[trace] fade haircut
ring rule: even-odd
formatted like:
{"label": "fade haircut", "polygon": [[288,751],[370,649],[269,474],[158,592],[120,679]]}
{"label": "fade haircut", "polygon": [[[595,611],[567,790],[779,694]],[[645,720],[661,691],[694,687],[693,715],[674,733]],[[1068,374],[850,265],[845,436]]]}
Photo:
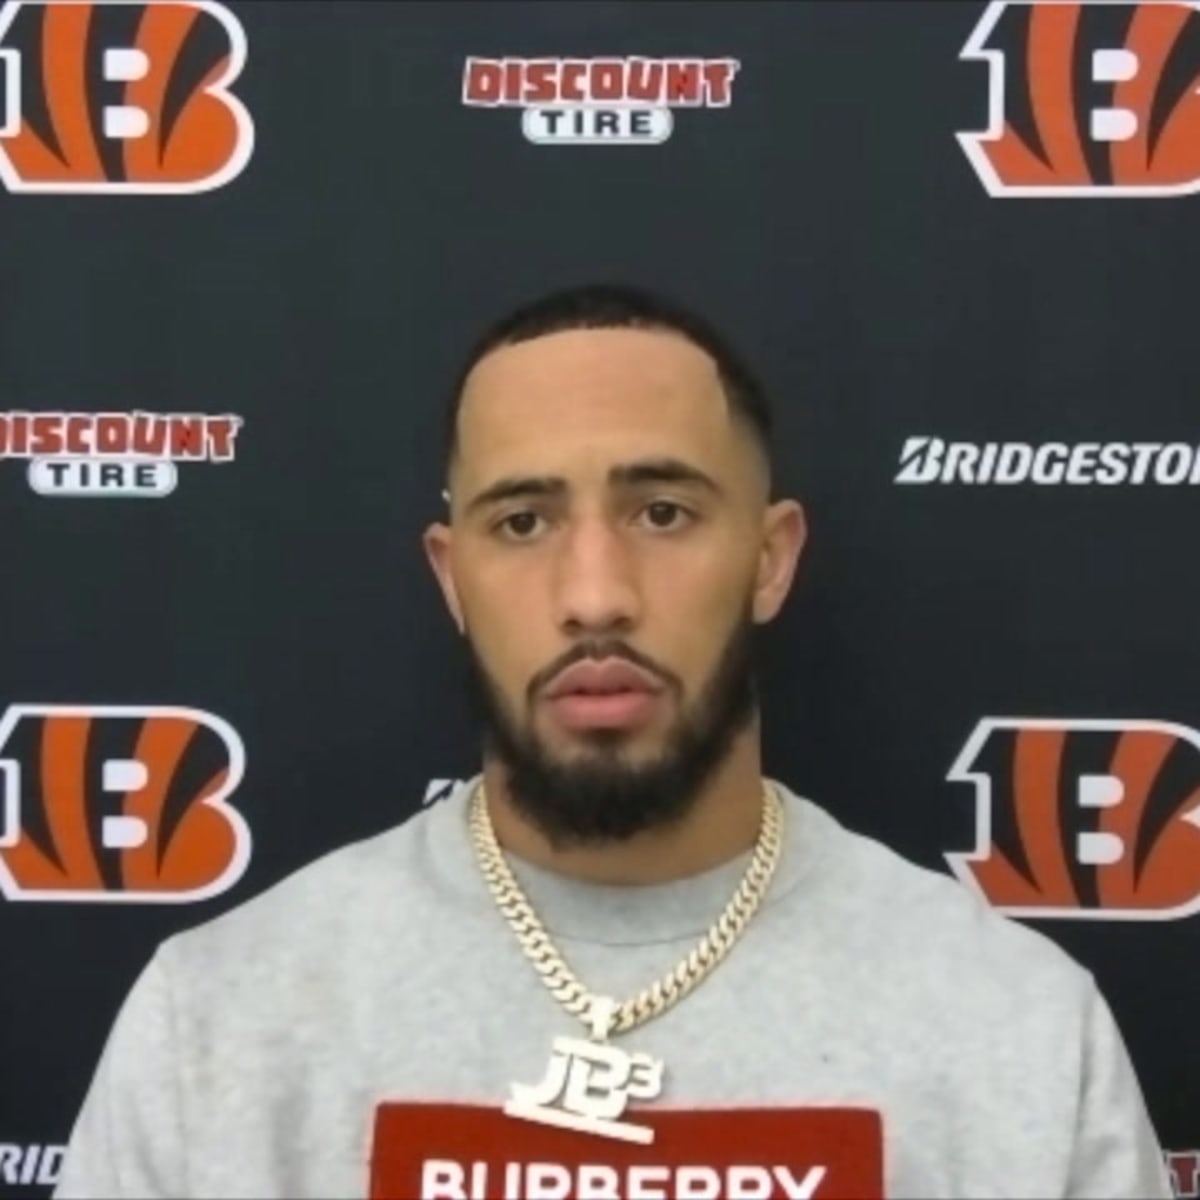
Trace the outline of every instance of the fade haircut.
{"label": "fade haircut", "polygon": [[752,434],[770,474],[772,421],[769,402],[760,381],[735,347],[705,318],[674,300],[648,290],[624,285],[591,283],[547,294],[509,312],[489,326],[470,349],[456,379],[447,410],[444,437],[445,463],[448,471],[457,451],[457,423],[462,394],[468,375],[484,357],[499,347],[521,343],[554,333],[580,329],[634,329],[670,331],[682,336],[712,357],[731,412]]}

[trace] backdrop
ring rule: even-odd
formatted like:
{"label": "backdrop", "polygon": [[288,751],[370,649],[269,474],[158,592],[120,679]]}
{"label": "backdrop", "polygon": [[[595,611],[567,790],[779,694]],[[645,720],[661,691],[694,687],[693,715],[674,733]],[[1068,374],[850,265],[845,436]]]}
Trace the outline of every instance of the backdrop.
{"label": "backdrop", "polygon": [[657,286],[701,308],[759,365],[776,403],[781,486],[807,502],[813,535],[793,600],[773,632],[764,683],[768,768],[838,816],[1044,931],[1095,972],[1125,1032],[1181,1195],[1200,1195],[1200,1034],[1200,690],[1195,287],[1200,260],[1200,6],[1186,3],[760,2],[335,3],[5,2],[0,22],[0,1195],[45,1195],[116,1009],[158,940],[243,902],[325,851],[406,819],[477,766],[449,625],[418,547],[421,528],[440,511],[439,417],[458,357],[481,325],[514,303],[553,287],[598,278]]}

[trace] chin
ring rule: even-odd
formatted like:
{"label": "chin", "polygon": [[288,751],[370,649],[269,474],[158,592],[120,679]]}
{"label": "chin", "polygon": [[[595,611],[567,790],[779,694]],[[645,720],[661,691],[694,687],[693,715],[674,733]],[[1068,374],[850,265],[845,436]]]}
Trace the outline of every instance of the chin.
{"label": "chin", "polygon": [[661,735],[643,730],[625,730],[607,728],[571,733],[559,739],[551,749],[559,764],[565,767],[586,764],[609,764],[618,763],[630,767],[640,767],[658,760],[665,751],[665,740]]}

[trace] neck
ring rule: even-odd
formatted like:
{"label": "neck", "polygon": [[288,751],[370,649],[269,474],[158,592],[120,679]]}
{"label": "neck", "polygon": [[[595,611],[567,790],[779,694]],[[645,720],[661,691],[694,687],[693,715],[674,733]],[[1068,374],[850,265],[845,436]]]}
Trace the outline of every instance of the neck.
{"label": "neck", "polygon": [[491,821],[499,844],[507,853],[559,874],[592,883],[624,885],[642,885],[671,882],[709,871],[754,848],[760,830],[762,813],[762,775],[757,722],[740,733],[725,761],[714,771],[683,820],[667,828],[646,831],[624,842],[556,848],[513,804],[506,782],[503,764],[486,757],[482,771]]}

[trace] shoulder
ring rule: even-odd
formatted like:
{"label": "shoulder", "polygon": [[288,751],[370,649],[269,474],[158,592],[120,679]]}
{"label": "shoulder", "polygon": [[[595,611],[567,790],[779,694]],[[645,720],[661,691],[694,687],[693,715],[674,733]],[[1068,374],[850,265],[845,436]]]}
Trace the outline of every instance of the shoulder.
{"label": "shoulder", "polygon": [[195,975],[286,971],[291,966],[314,961],[332,962],[342,955],[382,938],[393,938],[393,949],[400,952],[415,930],[428,926],[423,913],[438,901],[438,856],[433,843],[446,840],[447,826],[462,814],[461,787],[458,793],[384,831],[331,850],[221,914],[172,935],[159,948],[159,957],[170,970]]}
{"label": "shoulder", "polygon": [[827,811],[802,798],[794,797],[799,826],[808,827],[819,848],[811,869],[841,938],[876,964],[876,969],[917,988],[924,986],[946,997],[948,988],[1003,1003],[1005,1009],[1030,1004],[1043,1011],[1058,1006],[1078,1017],[1090,1002],[1095,986],[1093,976],[1049,936],[1033,927],[1003,914],[952,875],[913,862],[876,838],[846,828]]}

